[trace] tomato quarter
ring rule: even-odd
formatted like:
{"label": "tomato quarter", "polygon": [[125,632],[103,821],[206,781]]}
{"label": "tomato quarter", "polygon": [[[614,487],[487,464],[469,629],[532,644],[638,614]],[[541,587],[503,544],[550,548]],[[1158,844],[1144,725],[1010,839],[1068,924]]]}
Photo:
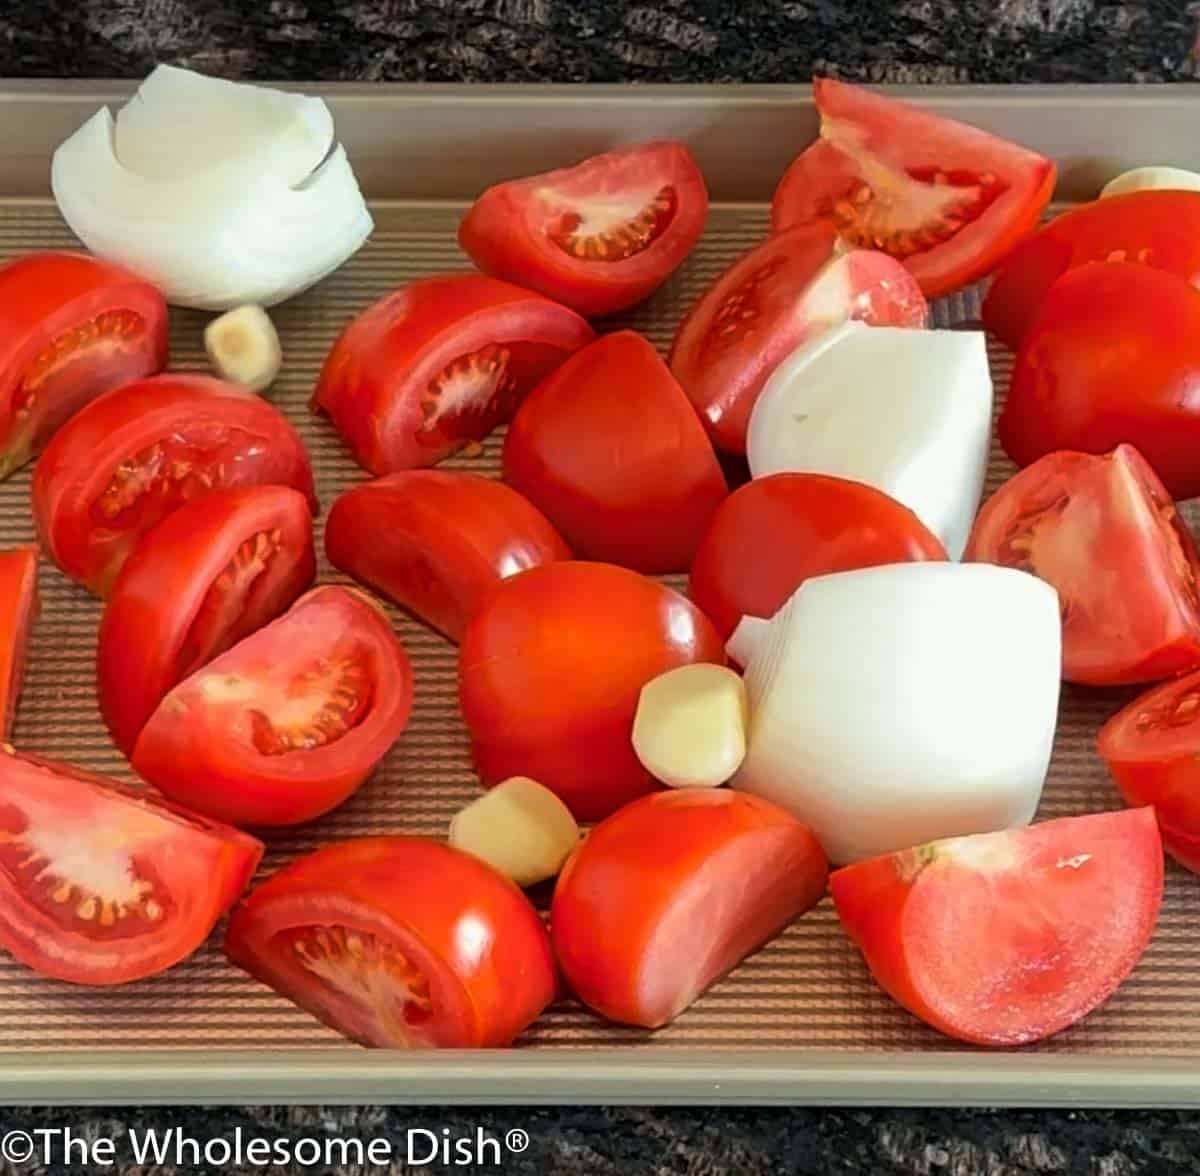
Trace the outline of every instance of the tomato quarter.
{"label": "tomato quarter", "polygon": [[31,630],[39,610],[37,583],[37,548],[29,545],[0,552],[0,735],[7,739],[11,732],[24,679]]}

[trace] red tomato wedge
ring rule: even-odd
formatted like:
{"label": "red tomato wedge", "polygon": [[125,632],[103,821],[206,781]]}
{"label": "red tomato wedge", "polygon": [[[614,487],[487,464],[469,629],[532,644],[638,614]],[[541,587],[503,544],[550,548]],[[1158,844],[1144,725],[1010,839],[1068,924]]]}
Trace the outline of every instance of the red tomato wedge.
{"label": "red tomato wedge", "polygon": [[539,291],[590,317],[624,310],[648,297],[675,271],[699,238],[707,216],[708,196],[701,172],[684,144],[666,141],[619,148],[570,167],[496,185],[486,190],[474,203],[459,227],[459,245],[482,271]]}
{"label": "red tomato wedge", "polygon": [[1137,447],[1176,501],[1200,495],[1200,341],[1200,292],[1173,275],[1141,265],[1113,262],[1084,265],[1063,276],[1046,296],[1016,358],[1009,394],[998,424],[998,435],[1007,453],[1021,467],[1057,449],[1103,454],[1125,441]]}
{"label": "red tomato wedge", "polygon": [[328,585],[305,594],[283,616],[254,633],[181,682],[165,698],[141,730],[131,758],[135,770],[173,799],[233,825],[282,826],[308,821],[335,807],[356,790],[403,732],[412,707],[412,667],[381,609],[358,592]]}
{"label": "red tomato wedge", "polygon": [[849,246],[881,249],[905,264],[929,299],[950,293],[983,278],[1036,225],[1054,189],[1056,170],[1052,161],[1011,142],[866,89],[825,78],[814,81],[814,96],[821,118],[820,138],[794,161],[779,184],[772,201],[772,224],[776,232],[822,220],[832,223]]}
{"label": "red tomato wedge", "polygon": [[528,775],[559,795],[580,820],[597,820],[657,786],[635,756],[630,739],[640,688],[662,672],[692,662],[724,663],[723,643],[709,621],[685,598],[661,584],[630,571],[605,564],[563,561],[532,569],[497,585],[468,625],[459,650],[459,691],[461,708],[471,736],[475,764],[486,787],[515,775]]}
{"label": "red tomato wedge", "polygon": [[943,545],[912,512],[885,494],[865,484],[819,474],[783,473],[756,479],[739,488],[720,506],[697,552],[689,582],[689,595],[726,639],[745,615],[770,619],[804,581],[811,577],[883,564],[948,558]]}
{"label": "red tomato wedge", "polygon": [[254,873],[264,847],[254,838],[170,805],[155,795],[57,763],[15,753],[5,744],[0,755],[0,944],[26,965],[49,977],[90,985],[115,985],[157,974],[188,956],[206,939],[220,915],[231,905]]}
{"label": "red tomato wedge", "polygon": [[396,835],[334,844],[291,863],[255,889],[232,915],[224,948],[233,962],[334,1029],[363,1045],[390,1048],[481,1048],[507,1045],[539,1015],[556,994],[556,975],[548,937],[535,908],[515,885],[475,857],[431,840]]}
{"label": "red tomato wedge", "polygon": [[104,391],[162,370],[168,354],[168,314],[163,296],[154,286],[117,265],[81,253],[41,252],[24,255],[0,267],[0,478],[4,478],[31,459],[69,417]]}
{"label": "red tomato wedge", "polygon": [[325,542],[329,562],[456,641],[490,588],[500,580],[556,559],[569,559],[572,553],[549,521],[526,499],[503,483],[463,472],[417,470],[398,473],[349,489],[334,503],[326,523]]}
{"label": "red tomato wedge", "polygon": [[594,828],[561,872],[554,894],[551,921],[554,948],[568,984],[585,1004],[609,1020],[654,1029],[671,1022],[711,985],[824,897],[828,868],[821,847],[808,828],[774,805],[751,795],[724,789],[657,792],[625,807]]}
{"label": "red tomato wedge", "polygon": [[1187,191],[1147,190],[1096,200],[1058,216],[1020,244],[996,274],[984,301],[982,315],[984,326],[1015,351],[1035,319],[1051,286],[1066,272],[1091,262],[1118,261],[1141,264],[1170,273],[1200,287],[1200,193]]}
{"label": "red tomato wedge", "polygon": [[1146,808],[1061,819],[1013,830],[940,841],[836,870],[829,884],[842,925],[861,950],[879,985],[913,1014],[949,1036],[977,1044],[1013,1046],[1043,1039],[1075,1023],[1108,999],[1142,957],[1155,926],[1163,890],[1162,845],[1152,809]]}
{"label": "red tomato wedge", "polygon": [[265,484],[288,485],[302,492],[315,510],[312,474],[306,450],[294,428],[278,410],[255,394],[213,378],[195,375],[164,375],[122,386],[92,402],[58,432],[36,465],[32,486],[33,515],[42,543],[61,570],[99,595],[106,596],[119,570],[143,534],[178,507],[218,489]]}
{"label": "red tomato wedge", "polygon": [[531,291],[478,274],[450,274],[410,282],[363,311],[343,330],[324,364],[312,401],[312,408],[329,416],[360,464],[376,475],[433,465],[507,422],[528,390],[569,355],[594,339],[592,328],[574,312]]}
{"label": "red tomato wedge", "polygon": [[24,678],[31,631],[39,610],[39,599],[37,587],[37,547],[29,545],[0,552],[0,737],[7,739],[11,733]]}
{"label": "red tomato wedge", "polygon": [[741,257],[715,281],[693,306],[676,333],[670,358],[671,370],[700,415],[715,445],[726,452],[744,455],[749,415],[762,388],[779,363],[806,341],[850,318],[874,325],[925,326],[927,304],[914,278],[900,263],[881,251],[862,249],[834,252],[838,232],[827,222],[817,222],[776,234]]}
{"label": "red tomato wedge", "polygon": [[686,571],[713,514],[728,492],[724,474],[697,416],[664,361],[645,338],[629,330],[603,337],[574,356],[536,388],[521,407],[506,437],[503,455],[503,478],[543,511],[577,553],[586,558],[620,564],[648,574]]}
{"label": "red tomato wedge", "polygon": [[303,493],[284,486],[252,486],[216,491],[179,508],[149,531],[121,569],[105,606],[97,646],[97,690],[100,709],[117,745],[129,756],[140,731],[166,694],[179,682],[287,608],[315,577],[311,514]]}

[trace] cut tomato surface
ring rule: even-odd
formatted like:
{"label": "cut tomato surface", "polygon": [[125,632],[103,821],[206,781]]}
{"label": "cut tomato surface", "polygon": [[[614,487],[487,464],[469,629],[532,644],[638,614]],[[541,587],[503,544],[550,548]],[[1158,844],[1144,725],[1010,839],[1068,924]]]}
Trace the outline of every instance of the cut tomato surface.
{"label": "cut tomato surface", "polygon": [[881,249],[905,264],[929,299],[950,293],[983,278],[1036,225],[1053,191],[1056,172],[1052,161],[1009,141],[859,87],[824,78],[814,81],[814,96],[821,118],[820,138],[794,161],[779,184],[772,201],[772,224],[776,232],[818,221],[830,222],[849,246]]}
{"label": "cut tomato surface", "polygon": [[129,755],[142,728],[163,698],[177,683],[286,609],[313,581],[315,569],[310,508],[303,494],[286,486],[253,486],[216,491],[181,507],[147,532],[118,575],[104,609],[97,645],[97,688],[100,710],[118,746]]}
{"label": "cut tomato surface", "polygon": [[508,421],[527,391],[568,356],[593,339],[594,332],[578,314],[540,295],[480,274],[463,273],[429,277],[405,285],[358,315],[341,333],[323,367],[312,401],[313,410],[328,414],[361,465],[376,475],[433,465]]}
{"label": "cut tomato surface", "polygon": [[174,800],[236,825],[263,826],[288,825],[310,820],[336,806],[354,792],[403,732],[413,703],[412,669],[406,654],[381,609],[359,592],[328,585],[305,594],[283,616],[250,635],[175,687],[155,710],[138,736],[131,759],[135,770]]}
{"label": "cut tomato surface", "polygon": [[119,984],[155,974],[182,960],[199,946],[254,873],[264,847],[254,838],[177,808],[154,795],[64,765],[14,753],[7,745],[0,749],[0,944],[23,963],[47,976],[89,985]]}
{"label": "cut tomato surface", "polygon": [[830,877],[830,887],[843,927],[860,948],[877,982],[898,1002],[922,1020],[950,1036],[984,1045],[1017,1045],[1044,1039],[1076,1022],[1108,999],[1138,962],[1151,939],[1161,902],[1163,883],[1162,843],[1151,808],[1059,819],[1020,829],[939,841],[837,870]]}
{"label": "cut tomato surface", "polygon": [[334,844],[291,863],[254,890],[233,913],[224,947],[233,962],[334,1029],[365,1046],[399,1048],[476,1048],[508,1045],[555,998],[556,974],[549,941],[539,916],[525,895],[512,883],[477,858],[432,840],[412,837],[382,837]]}
{"label": "cut tomato surface", "polygon": [[6,740],[11,732],[24,679],[30,636],[39,608],[37,581],[38,550],[34,545],[29,545],[0,552],[0,731]]}
{"label": "cut tomato surface", "polygon": [[622,311],[646,298],[670,276],[691,250],[703,230],[708,208],[707,191],[700,171],[684,144],[675,142],[656,142],[621,148],[587,159],[575,166],[503,183],[487,189],[474,203],[459,228],[459,244],[483,271],[541,292],[588,316]]}

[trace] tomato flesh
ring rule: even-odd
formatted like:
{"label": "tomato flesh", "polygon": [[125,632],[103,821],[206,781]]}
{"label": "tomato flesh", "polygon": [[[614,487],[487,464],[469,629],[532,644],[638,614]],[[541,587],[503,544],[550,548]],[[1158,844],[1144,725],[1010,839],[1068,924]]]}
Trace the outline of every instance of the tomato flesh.
{"label": "tomato flesh", "polygon": [[39,610],[39,599],[37,585],[37,548],[29,545],[0,552],[0,737],[7,739],[11,733],[24,679],[31,630]]}

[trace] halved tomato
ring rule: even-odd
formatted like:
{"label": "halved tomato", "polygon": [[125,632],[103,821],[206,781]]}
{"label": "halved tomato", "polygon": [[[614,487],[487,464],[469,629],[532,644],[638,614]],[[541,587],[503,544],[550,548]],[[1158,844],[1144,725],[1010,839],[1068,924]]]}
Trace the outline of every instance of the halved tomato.
{"label": "halved tomato", "polygon": [[560,873],[553,899],[551,925],[554,948],[568,984],[583,1002],[609,1020],[654,1029],[671,1022],[715,981],[772,938],[824,896],[828,870],[825,856],[812,833],[793,817],[768,802],[741,792],[705,789],[656,793],[629,804],[594,828]]}
{"label": "halved tomato", "polygon": [[325,546],[330,562],[457,642],[488,590],[500,580],[556,559],[569,559],[572,553],[549,521],[525,498],[501,482],[458,471],[415,470],[395,474],[349,489],[334,503],[326,523]]}
{"label": "halved tomato", "polygon": [[0,944],[26,965],[50,977],[90,985],[120,984],[161,972],[192,953],[251,879],[264,847],[252,837],[172,806],[155,795],[57,763],[19,754],[5,745],[0,746]]}
{"label": "halved tomato", "polygon": [[235,825],[278,826],[305,822],[333,808],[354,792],[404,731],[412,707],[412,666],[381,609],[359,592],[328,585],[305,594],[286,614],[241,641],[171,690],[143,727],[130,758],[135,770],[173,799]]}
{"label": "halved tomato", "polygon": [[829,887],[844,928],[861,950],[879,986],[914,1015],[951,1037],[983,1045],[1018,1045],[1040,1040],[1073,1024],[1108,999],[1137,963],[1150,941],[1161,903],[1163,884],[1162,844],[1152,809],[1146,808],[1060,819],[1018,829],[937,841],[834,871]]}
{"label": "halved tomato", "polygon": [[408,468],[433,465],[470,443],[482,440],[498,425],[507,422],[528,390],[572,353],[595,338],[592,329],[576,313],[533,292],[482,275],[462,273],[430,277],[407,284],[362,312],[342,331],[325,362],[311,403],[312,410],[327,413],[361,465],[378,475]]}
{"label": "halved tomato", "polygon": [[1052,160],[977,129],[853,85],[824,78],[814,80],[814,96],[821,118],[820,138],[794,161],[779,184],[772,201],[772,224],[776,232],[820,220],[832,222],[847,245],[881,249],[904,263],[930,299],[971,284],[990,272],[1037,223],[1053,191],[1056,172]]}
{"label": "halved tomato", "polygon": [[1052,584],[1058,592],[1063,616],[1063,673],[1066,680],[1096,685],[1151,681],[1183,672],[1200,664],[1200,599],[1197,588],[1200,560],[1192,538],[1159,480],[1134,448],[1124,444],[1103,457],[1064,451],[1048,455],[1007,481],[982,507],[968,542],[964,558],[1027,570]]}
{"label": "halved tomato", "polygon": [[709,621],[684,597],[657,582],[613,565],[561,560],[530,570],[496,585],[465,630],[459,654],[459,694],[477,768],[486,787],[515,775],[527,775],[559,794],[580,820],[600,820],[630,800],[657,787],[635,754],[630,740],[640,689],[659,673],[690,662],[724,663],[723,644]]}
{"label": "halved tomato", "polygon": [[312,581],[316,571],[308,500],[300,492],[284,486],[252,486],[216,491],[181,507],[146,533],[114,582],[100,625],[97,649],[97,688],[100,710],[117,745],[129,756],[143,726],[168,692],[179,682],[287,608]]}
{"label": "halved tomato", "polygon": [[168,317],[164,297],[154,286],[121,267],[82,253],[42,252],[21,256],[0,268],[0,478],[4,478],[31,459],[67,419],[96,396],[119,385],[160,371],[166,364],[168,352]]}
{"label": "halved tomato", "polygon": [[605,336],[572,357],[533,391],[519,411],[506,437],[503,454],[503,477],[542,510],[576,552],[586,558],[617,563],[649,574],[686,571],[717,507],[727,495],[726,482],[714,450],[685,395],[654,347],[636,332],[624,331]]}
{"label": "halved tomato", "polygon": [[197,375],[164,375],[122,386],[92,402],[61,429],[38,461],[32,483],[32,508],[40,539],[61,570],[99,595],[106,595],[126,558],[144,533],[178,507],[220,488],[279,483],[296,488],[316,507],[310,462],[297,432],[278,410],[258,396],[221,380]]}
{"label": "halved tomato", "polygon": [[292,863],[258,886],[232,914],[224,948],[233,962],[334,1029],[365,1046],[397,1048],[482,1048],[508,1045],[556,996],[556,976],[549,940],[536,910],[516,886],[477,858],[430,839],[398,836],[357,840],[329,846]]}
{"label": "halved tomato", "polygon": [[23,683],[31,630],[39,609],[37,585],[37,548],[32,544],[0,552],[0,737],[7,739],[11,732]]}
{"label": "halved tomato", "polygon": [[1015,351],[1036,317],[1050,288],[1064,273],[1090,262],[1125,261],[1166,271],[1200,287],[1200,192],[1165,190],[1147,190],[1108,198],[1080,206],[1059,216],[1020,244],[996,274],[983,303],[982,316],[985,327]]}
{"label": "halved tomato", "polygon": [[927,304],[913,276],[898,262],[883,252],[868,249],[836,250],[837,232],[829,223],[817,222],[776,234],[738,259],[696,302],[676,332],[669,367],[699,413],[715,445],[728,452],[744,455],[749,415],[764,384],[781,361],[811,338],[851,318],[874,325],[925,326]]}
{"label": "halved tomato", "polygon": [[612,314],[644,300],[672,274],[699,238],[707,216],[708,198],[703,176],[683,143],[664,141],[619,148],[569,167],[489,187],[475,202],[460,225],[458,237],[462,249],[483,271],[541,292],[588,316]]}

